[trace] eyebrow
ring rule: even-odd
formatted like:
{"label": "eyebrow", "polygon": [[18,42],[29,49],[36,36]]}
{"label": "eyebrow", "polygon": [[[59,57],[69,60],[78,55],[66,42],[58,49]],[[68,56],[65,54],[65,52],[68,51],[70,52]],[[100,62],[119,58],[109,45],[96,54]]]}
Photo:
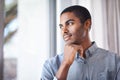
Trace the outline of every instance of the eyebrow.
{"label": "eyebrow", "polygon": [[[70,19],[65,22],[66,23],[67,23],[71,21],[76,21],[74,19]],[[61,24],[59,24],[59,26],[64,26]]]}
{"label": "eyebrow", "polygon": [[70,19],[65,22],[66,23],[67,23],[71,21],[76,21],[74,19]]}

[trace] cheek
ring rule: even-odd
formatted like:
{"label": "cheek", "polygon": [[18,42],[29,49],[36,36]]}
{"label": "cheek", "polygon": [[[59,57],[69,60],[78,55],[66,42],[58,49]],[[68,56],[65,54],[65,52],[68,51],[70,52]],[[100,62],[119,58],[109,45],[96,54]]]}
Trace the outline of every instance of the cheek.
{"label": "cheek", "polygon": [[86,35],[86,31],[83,29],[78,29],[76,32],[76,37],[80,38],[84,38]]}
{"label": "cheek", "polygon": [[69,28],[69,32],[73,35],[76,35],[80,33],[80,28],[75,27],[77,26],[73,26]]}
{"label": "cheek", "polygon": [[83,29],[85,28],[74,26],[69,28],[69,32],[76,38],[82,38],[86,36],[86,31]]}
{"label": "cheek", "polygon": [[86,33],[87,34],[85,30],[83,33],[83,37],[86,37]]}

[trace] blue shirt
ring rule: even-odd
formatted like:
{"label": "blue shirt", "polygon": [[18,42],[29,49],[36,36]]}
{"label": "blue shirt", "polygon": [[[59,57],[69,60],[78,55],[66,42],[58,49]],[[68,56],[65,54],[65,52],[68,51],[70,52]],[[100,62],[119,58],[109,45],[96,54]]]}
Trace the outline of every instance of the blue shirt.
{"label": "blue shirt", "polygon": [[[116,54],[112,52],[102,49],[98,47],[97,47],[96,43],[92,43],[94,44],[92,46],[88,48],[89,49],[85,51],[86,58],[85,59],[80,57],[77,53],[74,61],[72,65],[70,66],[67,77],[67,80],[120,80],[120,57]],[[57,80],[57,77],[56,79],[55,75],[57,72],[60,66],[63,59],[63,54],[60,54],[48,60],[44,63],[41,77],[41,80]]]}

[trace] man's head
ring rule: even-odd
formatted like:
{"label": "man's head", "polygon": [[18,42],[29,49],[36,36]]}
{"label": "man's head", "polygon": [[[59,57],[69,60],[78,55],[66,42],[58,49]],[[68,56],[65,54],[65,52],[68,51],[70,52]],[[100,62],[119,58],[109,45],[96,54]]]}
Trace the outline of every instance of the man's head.
{"label": "man's head", "polygon": [[88,10],[84,7],[78,5],[72,6],[71,6],[65,9],[61,12],[61,16],[63,13],[70,12],[74,13],[75,16],[79,18],[82,24],[84,24],[84,23],[87,19],[91,19],[91,16]]}
{"label": "man's head", "polygon": [[87,39],[88,41],[88,32],[91,26],[91,17],[89,11],[85,8],[81,6],[75,5],[77,6],[72,6],[65,9],[63,11],[60,16],[60,27],[62,32],[63,38],[65,41],[65,42],[70,43],[76,44],[80,44],[86,41]]}

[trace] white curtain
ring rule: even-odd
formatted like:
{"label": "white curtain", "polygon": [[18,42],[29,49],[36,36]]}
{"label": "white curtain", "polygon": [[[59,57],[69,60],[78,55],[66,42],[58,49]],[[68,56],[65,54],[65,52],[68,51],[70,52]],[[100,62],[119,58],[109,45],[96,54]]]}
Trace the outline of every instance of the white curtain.
{"label": "white curtain", "polygon": [[107,38],[108,49],[117,53],[120,54],[120,0],[102,0],[102,4],[103,14],[103,22],[104,26],[103,27],[105,28],[103,28],[105,32],[103,33],[105,33],[104,37],[105,37],[106,40]]}
{"label": "white curtain", "polygon": [[[70,5],[76,4],[81,5],[87,8],[90,12],[92,16],[92,28],[90,33],[91,39],[92,41],[96,41],[97,45],[102,48],[107,49],[109,50],[117,53],[120,54],[120,22],[119,24],[120,20],[120,0],[71,0],[71,2],[67,0],[63,1],[60,1],[59,4],[60,9],[63,9],[63,7]],[[57,38],[57,50],[58,48],[57,52],[61,52],[60,51],[59,49],[63,50],[63,42],[59,36]],[[60,2],[61,2],[62,4],[60,5]],[[62,46],[60,46],[61,44],[62,42]],[[64,3],[63,5],[63,3],[64,1],[65,5]],[[59,35],[58,33],[57,35]]]}

